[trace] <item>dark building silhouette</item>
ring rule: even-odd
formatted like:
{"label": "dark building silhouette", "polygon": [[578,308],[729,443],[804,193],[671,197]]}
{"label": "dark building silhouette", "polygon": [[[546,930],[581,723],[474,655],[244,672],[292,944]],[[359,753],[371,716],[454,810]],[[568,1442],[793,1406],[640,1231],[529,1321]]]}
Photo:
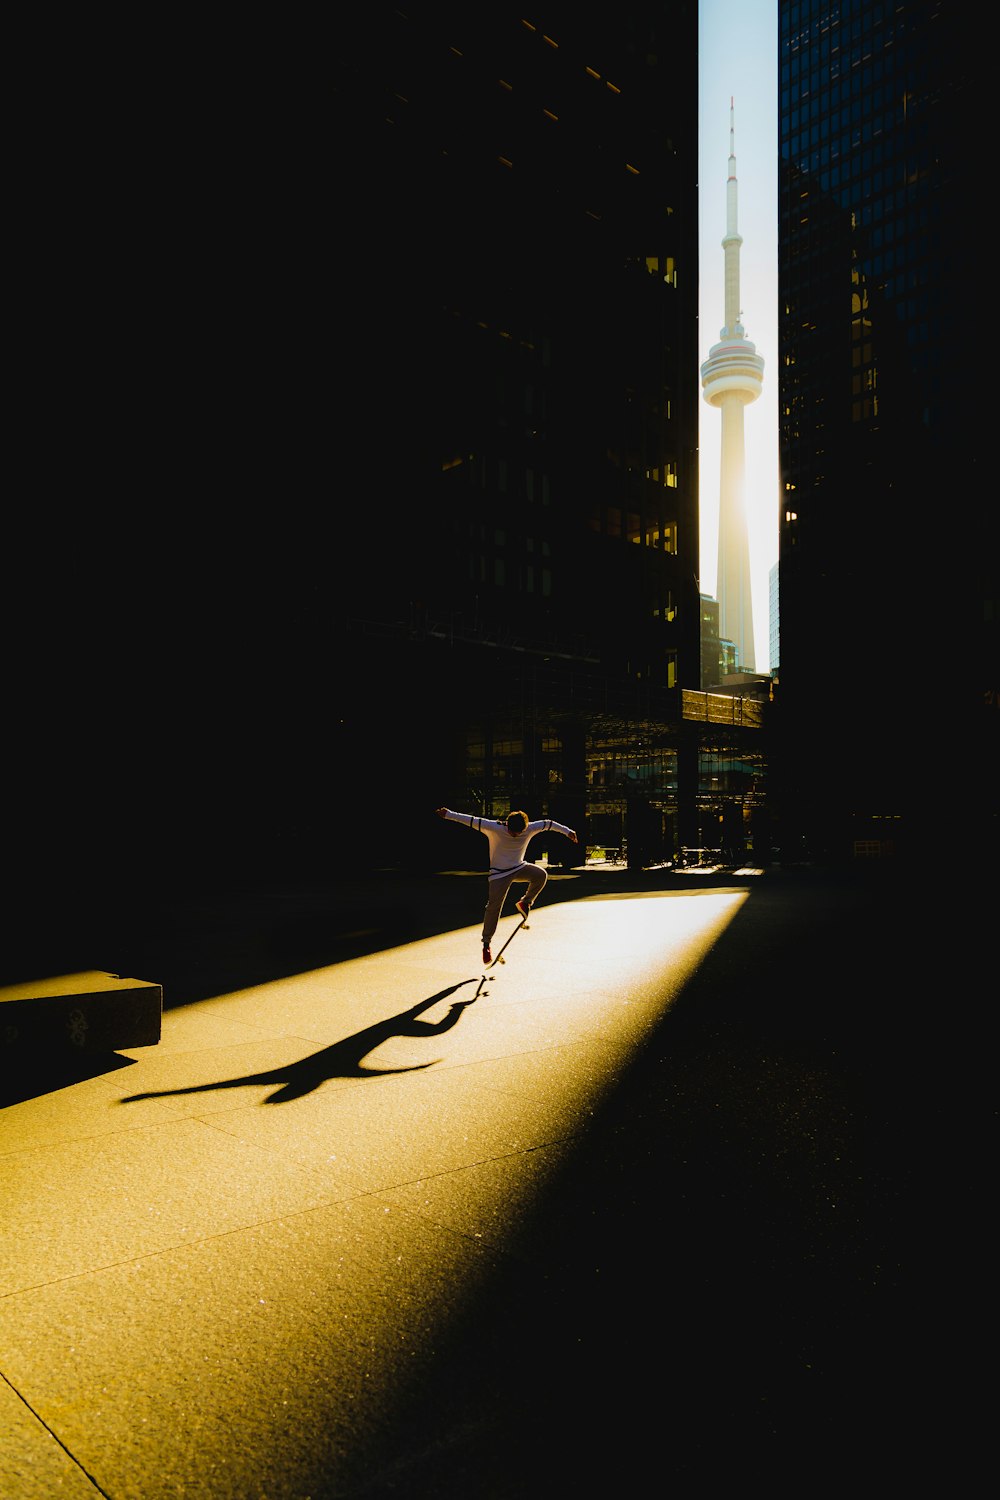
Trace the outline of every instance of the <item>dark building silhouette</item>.
{"label": "dark building silhouette", "polygon": [[[583,860],[586,843],[625,850],[635,868],[714,842],[724,797],[733,801],[748,828],[766,790],[759,706],[714,705],[700,692],[701,614],[698,580],[697,7],[628,6],[611,24],[576,12],[548,30],[528,19],[475,11],[456,22],[365,12],[351,23],[359,44],[342,58],[336,81],[340,133],[356,150],[342,165],[341,193],[367,225],[364,255],[351,247],[351,306],[364,309],[355,358],[373,362],[369,381],[341,394],[360,472],[351,488],[378,498],[380,546],[372,548],[373,517],[365,506],[351,510],[350,565],[332,602],[341,639],[338,686],[362,730],[369,805],[393,809],[384,831],[368,817],[355,843],[364,858],[393,859],[399,847],[398,801],[420,808],[429,788],[451,805],[496,815],[521,804],[578,827],[581,849],[556,843],[555,857]],[[454,865],[454,829],[427,831],[427,858]],[[388,359],[391,408],[371,408],[366,392],[385,389]],[[356,758],[357,734],[345,733],[342,755]],[[385,338],[370,345],[372,307]]]}
{"label": "dark building silhouette", "polygon": [[[343,380],[334,400],[341,439],[335,467],[344,558],[333,587],[316,590],[317,629],[333,630],[329,688],[346,706],[343,742],[327,747],[353,805],[390,809],[389,820],[365,817],[354,844],[362,858],[397,857],[401,809],[419,815],[439,801],[495,815],[521,805],[573,824],[593,842],[628,847],[631,859],[649,861],[684,841],[681,807],[695,818],[698,749],[683,733],[682,690],[699,684],[697,285],[697,7],[627,7],[611,27],[569,12],[550,27],[514,12],[365,9],[346,24],[351,45],[339,48],[334,73],[337,201],[345,226],[331,283]],[[455,863],[455,830],[423,829],[428,857]]]}
{"label": "dark building silhouette", "polygon": [[780,648],[779,741],[773,779],[781,805],[781,843],[786,856],[931,855],[958,838],[955,797],[962,782],[977,786],[974,840],[996,844],[996,507],[992,497],[977,291],[983,280],[978,212],[985,186],[980,151],[986,101],[981,53],[955,6],[928,0],[822,6],[799,0],[779,5],[780,135],[779,233],[780,447],[785,506],[780,527]]}
{"label": "dark building silhouette", "polygon": [[[439,802],[496,813],[518,804],[578,826],[585,842],[623,847],[638,866],[709,841],[699,823],[717,824],[735,746],[758,721],[699,693],[697,6],[629,5],[609,22],[574,9],[555,23],[495,7],[360,7],[337,21],[335,46],[304,27],[202,24],[198,36],[135,34],[136,66],[123,69],[97,26],[52,49],[36,81],[40,124],[24,179],[25,277],[32,322],[18,407],[31,466],[8,521],[3,600],[5,735],[11,790],[4,816],[12,910],[44,928],[91,903],[117,913],[148,902],[162,884],[308,877],[397,862],[454,865],[455,835],[431,815]],[[764,759],[756,743],[736,758],[743,816],[763,797]]]}

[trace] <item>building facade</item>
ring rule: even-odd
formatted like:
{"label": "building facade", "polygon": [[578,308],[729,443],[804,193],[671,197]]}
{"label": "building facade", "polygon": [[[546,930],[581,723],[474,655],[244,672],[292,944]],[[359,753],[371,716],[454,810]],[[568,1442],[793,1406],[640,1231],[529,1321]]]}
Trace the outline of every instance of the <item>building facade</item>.
{"label": "building facade", "polygon": [[194,47],[182,29],[149,42],[140,68],[123,70],[100,27],[48,57],[34,84],[44,119],[24,198],[34,335],[18,398],[33,462],[7,523],[4,707],[13,796],[4,822],[12,922],[77,920],[83,903],[140,922],[159,888],[321,877],[363,865],[454,863],[455,840],[431,812],[441,802],[499,814],[512,804],[558,817],[642,864],[702,842],[718,761],[747,730],[682,697],[699,688],[697,7],[682,0],[595,19],[576,9],[555,28],[497,7],[359,7],[336,20],[335,41],[308,20],[240,29],[206,17]]}
{"label": "building facade", "polygon": [[779,238],[780,452],[784,498],[780,529],[780,731],[774,782],[781,788],[782,843],[789,855],[924,855],[939,846],[963,772],[987,763],[996,748],[996,507],[990,497],[990,449],[976,292],[983,278],[976,205],[982,196],[980,111],[988,95],[981,52],[957,8],[939,0],[843,0],[835,5],[783,0],[779,8]]}
{"label": "building facade", "polygon": [[[367,8],[354,20],[336,72],[337,131],[345,145],[336,188],[346,231],[330,287],[341,302],[349,389],[338,394],[338,428],[350,439],[338,454],[343,572],[316,595],[317,629],[335,630],[330,669],[347,712],[338,781],[349,786],[354,761],[363,765],[365,817],[355,845],[371,857],[391,857],[400,800],[416,815],[441,802],[494,816],[520,805],[582,828],[591,844],[627,849],[631,863],[650,863],[698,840],[698,727],[684,716],[682,690],[700,686],[700,598],[698,589],[697,126],[697,11],[689,3],[629,8],[609,26],[575,14],[550,31],[512,12],[416,13]],[[431,828],[441,859],[454,862],[454,837]]]}

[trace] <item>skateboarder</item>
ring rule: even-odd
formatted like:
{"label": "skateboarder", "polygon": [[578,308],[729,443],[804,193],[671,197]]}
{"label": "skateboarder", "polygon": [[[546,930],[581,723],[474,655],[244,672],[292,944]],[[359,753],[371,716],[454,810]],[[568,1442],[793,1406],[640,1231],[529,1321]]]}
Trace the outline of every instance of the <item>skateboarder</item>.
{"label": "skateboarder", "polygon": [[524,920],[548,880],[546,869],[524,859],[529,841],[537,834],[553,830],[577,844],[577,832],[550,818],[529,822],[526,813],[519,810],[510,812],[505,821],[498,821],[439,807],[436,814],[445,819],[465,824],[483,834],[489,842],[490,862],[488,881],[488,897],[485,909],[482,934],[482,960],[485,965],[492,962],[490,945],[509,890],[514,883],[525,883],[529,889],[515,904]]}

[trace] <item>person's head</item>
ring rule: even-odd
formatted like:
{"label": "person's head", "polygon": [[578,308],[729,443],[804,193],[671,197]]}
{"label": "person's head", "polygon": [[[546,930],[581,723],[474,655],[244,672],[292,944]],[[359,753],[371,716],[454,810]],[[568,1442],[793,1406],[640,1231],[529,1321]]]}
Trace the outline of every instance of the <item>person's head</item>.
{"label": "person's head", "polygon": [[515,836],[521,833],[527,826],[529,820],[525,812],[518,810],[514,810],[508,813],[506,821],[506,825],[509,832]]}

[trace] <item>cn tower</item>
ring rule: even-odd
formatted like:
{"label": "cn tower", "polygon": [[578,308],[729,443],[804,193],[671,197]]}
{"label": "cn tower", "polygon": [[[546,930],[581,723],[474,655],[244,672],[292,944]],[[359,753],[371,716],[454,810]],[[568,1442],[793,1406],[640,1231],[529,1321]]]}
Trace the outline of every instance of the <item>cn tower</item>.
{"label": "cn tower", "polygon": [[725,260],[725,323],[720,332],[720,342],[713,346],[700,370],[705,401],[721,410],[721,458],[717,593],[720,637],[735,643],[738,671],[754,672],[755,656],[745,492],[744,408],[758,398],[762,390],[764,360],[745,337],[741,320],[739,262],[742,240],[737,227],[737,187],[735,145],[734,106],[731,98],[726,230],[722,243]]}

